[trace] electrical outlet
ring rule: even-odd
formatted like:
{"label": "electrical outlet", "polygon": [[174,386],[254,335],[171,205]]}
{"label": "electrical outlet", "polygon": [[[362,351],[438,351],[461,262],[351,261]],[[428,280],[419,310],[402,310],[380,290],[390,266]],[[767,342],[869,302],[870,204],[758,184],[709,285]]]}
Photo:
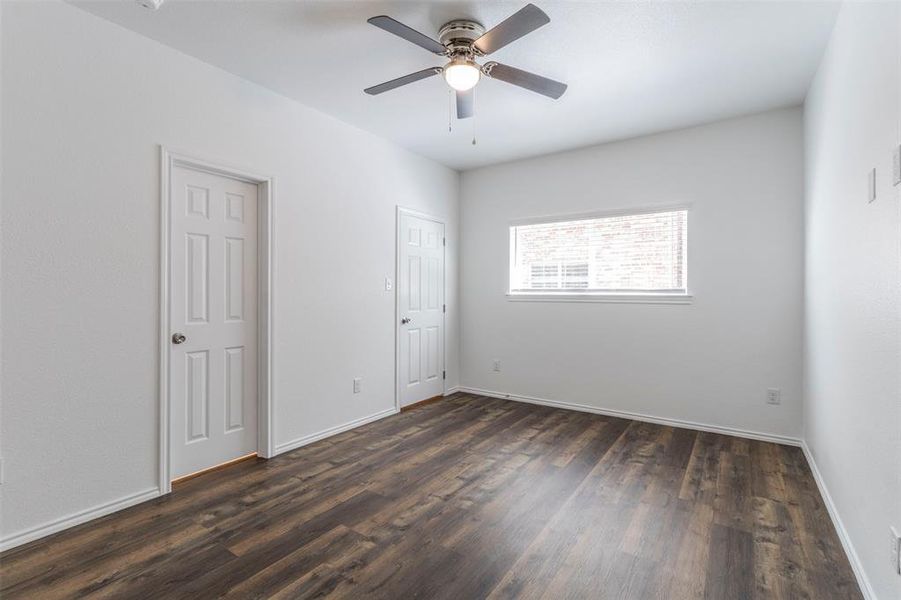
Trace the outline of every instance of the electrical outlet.
{"label": "electrical outlet", "polygon": [[361,393],[362,379],[361,377],[355,377],[353,380],[353,393]]}
{"label": "electrical outlet", "polygon": [[901,575],[901,536],[895,528],[890,526],[891,558],[891,564],[895,573]]}
{"label": "electrical outlet", "polygon": [[501,370],[501,361],[497,359],[496,358],[493,362],[493,366],[492,368],[493,372],[500,372]]}
{"label": "electrical outlet", "polygon": [[773,405],[777,405],[781,404],[781,390],[776,388],[767,388],[766,398],[767,404]]}

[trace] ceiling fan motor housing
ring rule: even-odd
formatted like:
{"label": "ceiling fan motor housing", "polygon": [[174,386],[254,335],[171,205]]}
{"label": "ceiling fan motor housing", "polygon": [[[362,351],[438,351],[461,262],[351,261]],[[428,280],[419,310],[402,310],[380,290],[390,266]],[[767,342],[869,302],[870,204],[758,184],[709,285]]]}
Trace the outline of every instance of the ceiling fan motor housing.
{"label": "ceiling fan motor housing", "polygon": [[476,52],[471,44],[485,33],[485,29],[480,23],[469,20],[455,20],[447,23],[440,28],[439,33],[439,42],[448,48],[450,55],[464,55],[471,56]]}

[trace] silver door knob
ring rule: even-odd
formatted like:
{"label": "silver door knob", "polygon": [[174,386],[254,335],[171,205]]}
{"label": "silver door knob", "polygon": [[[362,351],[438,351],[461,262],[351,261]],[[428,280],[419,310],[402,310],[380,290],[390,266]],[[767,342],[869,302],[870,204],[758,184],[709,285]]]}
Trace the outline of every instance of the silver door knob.
{"label": "silver door knob", "polygon": [[174,333],[171,338],[173,344],[180,344],[186,341],[186,337],[184,334],[180,333]]}
{"label": "silver door knob", "polygon": [[401,324],[407,324],[412,322],[412,319],[408,317],[404,317],[401,321]]}

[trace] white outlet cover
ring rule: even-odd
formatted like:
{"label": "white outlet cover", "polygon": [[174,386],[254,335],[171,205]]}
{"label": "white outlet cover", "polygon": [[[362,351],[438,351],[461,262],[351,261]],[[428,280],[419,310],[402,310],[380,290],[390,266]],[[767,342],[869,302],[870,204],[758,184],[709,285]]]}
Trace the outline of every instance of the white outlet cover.
{"label": "white outlet cover", "polygon": [[361,391],[362,378],[358,377],[357,377],[353,379],[353,392],[356,393],[360,393]]}

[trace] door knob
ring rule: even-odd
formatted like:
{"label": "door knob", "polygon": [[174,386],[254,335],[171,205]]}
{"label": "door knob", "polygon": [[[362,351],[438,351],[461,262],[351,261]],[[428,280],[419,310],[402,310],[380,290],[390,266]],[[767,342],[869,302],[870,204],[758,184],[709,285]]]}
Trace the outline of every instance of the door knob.
{"label": "door knob", "polygon": [[404,317],[401,321],[401,324],[407,324],[412,322],[412,319],[408,317]]}
{"label": "door knob", "polygon": [[186,341],[186,337],[184,334],[180,333],[174,333],[171,338],[173,344],[180,344]]}

